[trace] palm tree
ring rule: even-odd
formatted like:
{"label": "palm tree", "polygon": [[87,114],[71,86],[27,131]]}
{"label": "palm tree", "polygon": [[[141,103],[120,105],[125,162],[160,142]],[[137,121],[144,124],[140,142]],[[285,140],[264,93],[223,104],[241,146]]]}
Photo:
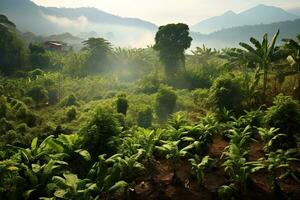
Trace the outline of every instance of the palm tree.
{"label": "palm tree", "polygon": [[112,52],[112,47],[111,43],[103,38],[90,38],[87,40],[83,41],[83,44],[84,46],[82,50],[86,50],[90,52],[90,57],[88,61],[89,61],[89,66],[93,68],[96,67],[103,67],[104,64],[107,64],[107,61],[109,56]]}
{"label": "palm tree", "polygon": [[266,91],[267,90],[268,76],[271,65],[280,58],[281,54],[278,48],[275,48],[275,44],[278,36],[279,34],[279,29],[275,35],[274,36],[270,43],[268,39],[268,33],[264,34],[262,42],[260,42],[256,39],[252,37],[249,39],[252,44],[252,45],[242,42],[238,44],[244,49],[235,49],[235,50],[232,55],[235,61],[239,60],[243,63],[248,65],[251,66],[255,65],[259,70],[263,70],[263,99],[265,99]]}
{"label": "palm tree", "polygon": [[209,59],[213,58],[214,56],[218,55],[218,51],[215,49],[207,48],[203,43],[203,47],[198,47],[197,46],[195,51],[192,51],[193,56],[194,60],[197,64],[200,64],[207,65]]}

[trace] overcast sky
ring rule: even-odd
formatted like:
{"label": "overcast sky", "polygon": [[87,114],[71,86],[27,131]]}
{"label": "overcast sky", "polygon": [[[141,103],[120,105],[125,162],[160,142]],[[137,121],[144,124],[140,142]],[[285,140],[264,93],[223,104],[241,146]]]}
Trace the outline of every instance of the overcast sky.
{"label": "overcast sky", "polygon": [[221,14],[229,10],[232,10],[237,13],[259,4],[263,4],[277,6],[285,9],[300,8],[300,0],[31,0],[39,5],[59,7],[95,7],[101,10],[117,15],[125,17],[135,17],[150,21],[158,25],[160,25],[172,22],[183,22],[192,25],[204,19]]}

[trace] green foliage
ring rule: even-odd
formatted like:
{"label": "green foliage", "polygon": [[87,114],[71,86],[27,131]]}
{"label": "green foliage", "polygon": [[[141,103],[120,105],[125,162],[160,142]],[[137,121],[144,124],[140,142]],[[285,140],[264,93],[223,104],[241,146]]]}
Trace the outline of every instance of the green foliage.
{"label": "green foliage", "polygon": [[128,100],[126,99],[126,95],[120,95],[117,100],[116,102],[117,110],[118,113],[122,113],[122,114],[126,115],[129,105],[128,104]]}
{"label": "green foliage", "polygon": [[49,64],[50,61],[48,56],[45,52],[45,50],[43,46],[39,44],[31,44],[30,42],[29,48],[30,52],[29,56],[29,60],[32,67],[39,67],[44,68],[42,69],[48,68]]}
{"label": "green foliage", "polygon": [[20,69],[25,66],[24,65],[26,60],[26,51],[23,43],[19,37],[18,37],[15,29],[15,25],[10,21],[8,20],[6,16],[2,15],[0,15],[1,20],[0,27],[0,36],[1,34],[0,43],[0,71],[4,74],[12,74],[16,71]]}
{"label": "green foliage", "polygon": [[84,139],[83,143],[83,147],[85,147],[91,154],[94,158],[98,156],[99,154],[103,153],[108,152],[112,153],[112,149],[108,144],[110,138],[119,134],[120,130],[120,128],[118,122],[111,109],[107,109],[100,107],[99,107],[95,109],[95,110],[91,115],[89,120],[87,124],[81,131],[81,133]]}
{"label": "green foliage", "polygon": [[211,89],[211,100],[215,106],[216,108],[221,110],[225,108],[225,109],[230,110],[237,111],[241,109],[243,100],[243,92],[240,84],[239,81],[230,76],[224,76],[220,77],[215,80]]}
{"label": "green foliage", "polygon": [[72,106],[74,107],[69,108],[67,111],[66,116],[67,114],[67,119],[68,121],[72,121],[72,120],[76,119],[77,114],[76,107]]}
{"label": "green foliage", "polygon": [[221,200],[232,200],[237,199],[234,197],[238,195],[235,194],[237,193],[236,189],[235,189],[233,184],[228,185],[230,186],[227,185],[223,185],[219,187],[217,192],[218,194],[218,198]]}
{"label": "green foliage", "polygon": [[172,76],[177,71],[179,67],[185,67],[185,58],[184,54],[185,50],[189,48],[191,44],[192,39],[189,35],[189,27],[185,24],[180,23],[178,24],[169,24],[164,26],[160,26],[157,34],[156,32],[154,49],[159,51],[159,56],[160,60],[165,66],[165,70],[167,74]]}
{"label": "green foliage", "polygon": [[291,147],[295,145],[293,142],[294,140],[293,138],[299,134],[298,129],[299,131],[300,125],[300,107],[298,101],[293,100],[292,97],[286,96],[285,96],[281,94],[277,96],[274,100],[273,105],[267,110],[265,118],[268,125],[271,127],[279,128],[280,132],[288,135],[290,142]]}
{"label": "green foliage", "polygon": [[104,68],[107,67],[104,65],[108,64],[108,60],[109,56],[112,52],[112,50],[111,43],[106,40],[103,38],[88,38],[90,39],[84,41],[83,43],[84,47],[83,50],[86,50],[90,52],[87,61],[88,70],[91,72],[98,72],[105,71],[108,70]]}
{"label": "green foliage", "polygon": [[168,117],[174,110],[176,105],[177,97],[177,96],[175,93],[171,88],[165,86],[160,88],[156,98],[156,106],[155,104],[156,113],[160,121],[165,121]]}
{"label": "green foliage", "polygon": [[68,55],[64,60],[63,58],[63,72],[74,77],[82,77],[88,74],[88,60],[90,57],[91,56],[89,51],[82,51],[77,53],[72,53]]}
{"label": "green foliage", "polygon": [[137,83],[140,91],[147,94],[151,94],[156,93],[159,89],[161,84],[161,80],[159,78],[157,74],[152,74],[145,76]]}
{"label": "green foliage", "polygon": [[202,185],[203,184],[205,172],[209,169],[215,166],[216,162],[216,161],[208,156],[206,156],[201,159],[200,159],[198,155],[196,155],[195,158],[189,159],[190,164],[191,162],[193,172],[195,173],[198,183],[198,184]]}
{"label": "green foliage", "polygon": [[36,103],[37,104],[44,104],[48,102],[48,92],[44,87],[40,86],[36,86],[32,88],[27,92],[27,95],[33,99]]}
{"label": "green foliage", "polygon": [[62,100],[60,103],[61,106],[65,107],[74,106],[78,106],[79,104],[79,103],[75,95],[74,94],[70,94],[70,95],[66,97],[63,99]]}
{"label": "green foliage", "polygon": [[253,165],[252,172],[255,172],[263,169],[267,169],[271,174],[272,182],[272,187],[274,191],[278,185],[278,180],[286,178],[288,176],[290,176],[299,181],[299,180],[295,174],[296,171],[293,167],[292,163],[295,162],[300,162],[300,159],[297,158],[298,151],[295,149],[291,149],[285,150],[279,149],[279,150],[272,152],[271,152],[267,154],[267,158],[262,158],[257,161],[249,163]]}
{"label": "green foliage", "polygon": [[137,121],[138,126],[145,128],[147,128],[151,127],[153,119],[153,116],[151,107],[147,107],[142,110],[138,112],[138,116]]}

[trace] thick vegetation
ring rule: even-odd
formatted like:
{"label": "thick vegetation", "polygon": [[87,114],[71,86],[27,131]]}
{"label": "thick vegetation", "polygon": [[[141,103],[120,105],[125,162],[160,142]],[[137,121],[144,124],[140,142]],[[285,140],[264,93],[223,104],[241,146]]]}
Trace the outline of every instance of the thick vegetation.
{"label": "thick vegetation", "polygon": [[184,53],[191,43],[188,26],[183,24],[172,24],[160,27],[156,36],[154,46],[143,49],[129,49],[115,48],[104,38],[91,38],[83,42],[84,48],[77,52],[49,52],[40,44],[32,44],[26,48],[16,34],[15,25],[4,16],[0,16],[0,69],[2,74],[0,78],[0,199],[76,199],[80,200],[101,199],[220,199],[224,200],[241,199],[299,199],[300,193],[299,132],[300,128],[299,79],[299,40],[285,39],[281,46],[275,46],[279,31],[270,43],[266,34],[261,42],[254,38],[250,38],[251,44],[241,43],[241,48],[215,50],[205,47],[198,47],[189,56]]}

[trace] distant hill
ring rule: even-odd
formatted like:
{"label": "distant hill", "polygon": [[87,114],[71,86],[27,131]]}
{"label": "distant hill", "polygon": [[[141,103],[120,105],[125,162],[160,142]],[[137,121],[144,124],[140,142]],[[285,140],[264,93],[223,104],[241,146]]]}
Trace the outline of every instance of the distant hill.
{"label": "distant hill", "polygon": [[154,38],[154,34],[157,29],[156,25],[140,19],[132,18],[127,18],[121,17],[107,13],[95,8],[61,8],[45,7],[39,6],[29,0],[0,0],[0,13],[5,15],[16,24],[18,29],[23,32],[30,32],[43,36],[48,35],[59,34],[67,31],[73,35],[86,36],[86,38],[91,36],[90,32],[97,37],[104,37],[108,39],[116,45],[125,46],[139,46],[146,45],[150,38]]}
{"label": "distant hill", "polygon": [[241,26],[248,25],[267,24],[284,21],[293,20],[300,18],[300,16],[290,13],[280,8],[272,6],[267,6],[261,4],[257,6],[237,14],[232,11],[229,11],[220,16],[213,17],[202,21],[192,26],[191,30],[195,32],[206,33],[211,33],[223,29]]}
{"label": "distant hill", "polygon": [[288,12],[289,12],[296,15],[300,16],[300,7],[296,8],[293,8],[288,10]]}
{"label": "distant hill", "polygon": [[279,41],[283,38],[295,38],[297,34],[300,34],[300,19],[297,20],[281,22],[269,24],[265,24],[246,26],[237,27],[225,29],[209,34],[203,34],[192,32],[191,34],[193,38],[193,47],[198,46],[204,44],[210,47],[214,48],[237,47],[239,42],[249,42],[250,37],[254,37],[260,40],[264,33],[268,33],[270,38],[274,35],[278,29],[280,30]]}

